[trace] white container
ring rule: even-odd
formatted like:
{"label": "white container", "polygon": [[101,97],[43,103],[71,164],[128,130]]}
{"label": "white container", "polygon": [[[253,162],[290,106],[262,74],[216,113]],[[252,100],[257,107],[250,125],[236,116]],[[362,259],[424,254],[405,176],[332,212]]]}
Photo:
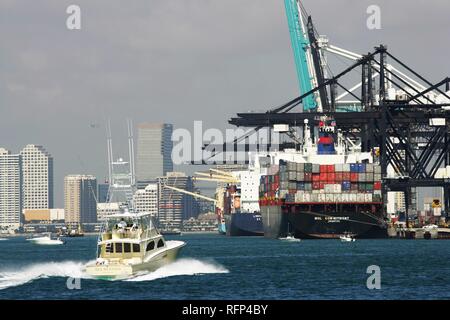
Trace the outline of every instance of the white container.
{"label": "white container", "polygon": [[318,194],[318,202],[326,202],[326,194],[324,193],[320,193],[322,194]]}
{"label": "white container", "polygon": [[306,193],[304,194],[303,194],[302,198],[302,202],[311,202],[311,194],[307,193]]}
{"label": "white container", "polygon": [[325,196],[325,201],[328,202],[335,202],[334,199],[334,194],[326,193]]}
{"label": "white container", "polygon": [[345,203],[348,203],[349,201],[349,194],[345,193],[342,193],[341,196],[341,201]]}
{"label": "white container", "polygon": [[342,185],[340,184],[334,184],[333,187],[333,193],[337,194],[341,194],[342,192]]}
{"label": "white container", "polygon": [[342,171],[345,172],[350,172],[350,164],[343,164],[342,167]]}
{"label": "white container", "polygon": [[370,193],[366,194],[365,195],[365,202],[373,202],[373,195]]}
{"label": "white container", "polygon": [[335,172],[343,172],[343,164],[336,164],[335,167]]}
{"label": "white container", "polygon": [[357,202],[357,193],[351,193],[350,195],[349,193],[349,198],[350,202]]}
{"label": "white container", "polygon": [[324,187],[324,192],[328,194],[329,193],[334,193],[334,185],[332,184],[325,184]]}
{"label": "white container", "polygon": [[365,194],[363,193],[358,193],[356,194],[357,196],[356,202],[360,202],[361,203],[365,202]]}

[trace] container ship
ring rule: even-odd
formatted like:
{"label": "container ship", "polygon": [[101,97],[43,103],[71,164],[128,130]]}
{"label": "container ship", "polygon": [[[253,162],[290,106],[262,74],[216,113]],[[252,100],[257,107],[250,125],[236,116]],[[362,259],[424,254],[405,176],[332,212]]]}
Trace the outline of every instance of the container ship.
{"label": "container ship", "polygon": [[[245,204],[241,204],[242,195],[241,192],[243,186],[228,185],[224,194],[224,214],[223,216],[225,220],[226,230],[226,234],[229,236],[264,236],[262,217],[258,207],[252,207]],[[257,185],[255,182],[253,188],[257,190]]]}
{"label": "container ship", "polygon": [[355,237],[366,238],[387,237],[386,223],[384,219],[381,186],[381,166],[375,163],[373,152],[362,152],[353,145],[349,149],[342,135],[336,131],[336,125],[332,119],[322,118],[318,125],[318,139],[312,139],[307,121],[304,128],[304,144],[301,150],[287,150],[266,154],[270,162],[267,175],[260,176],[259,200],[263,220],[265,237],[274,238],[285,237],[289,231],[295,232],[295,237],[321,239],[337,238],[343,235],[350,234]]}
{"label": "container ship", "polygon": [[217,181],[218,185],[215,193],[216,211],[218,222],[218,230],[220,234],[225,234],[229,236],[264,236],[262,219],[259,206],[259,195],[258,188],[261,175],[259,169],[244,165],[234,166],[227,166],[224,168],[210,169],[210,173],[200,179],[205,179]]}

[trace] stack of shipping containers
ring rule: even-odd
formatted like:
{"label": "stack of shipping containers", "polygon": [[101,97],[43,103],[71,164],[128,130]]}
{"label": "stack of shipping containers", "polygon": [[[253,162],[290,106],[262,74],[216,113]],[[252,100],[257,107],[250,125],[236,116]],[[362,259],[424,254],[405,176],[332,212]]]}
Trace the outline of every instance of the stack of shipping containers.
{"label": "stack of shipping containers", "polygon": [[379,203],[382,201],[381,190],[382,186],[381,181],[381,168],[379,165],[366,163],[344,164],[324,165],[308,163],[300,163],[280,161],[279,165],[271,167],[267,176],[261,177],[260,186],[260,205],[278,205],[284,202],[287,203]]}

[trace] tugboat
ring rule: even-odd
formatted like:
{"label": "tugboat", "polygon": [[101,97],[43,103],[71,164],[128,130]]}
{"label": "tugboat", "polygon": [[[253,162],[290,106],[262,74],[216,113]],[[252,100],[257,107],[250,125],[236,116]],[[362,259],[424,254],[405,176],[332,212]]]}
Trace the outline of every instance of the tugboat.
{"label": "tugboat", "polygon": [[96,261],[86,266],[85,272],[93,277],[103,279],[112,280],[129,278],[135,276],[138,272],[145,271],[153,271],[175,260],[181,248],[185,246],[185,242],[181,241],[166,241],[156,228],[152,220],[152,215],[149,213],[131,213],[126,208],[123,213],[110,216],[104,230],[101,234],[98,244],[98,251]]}

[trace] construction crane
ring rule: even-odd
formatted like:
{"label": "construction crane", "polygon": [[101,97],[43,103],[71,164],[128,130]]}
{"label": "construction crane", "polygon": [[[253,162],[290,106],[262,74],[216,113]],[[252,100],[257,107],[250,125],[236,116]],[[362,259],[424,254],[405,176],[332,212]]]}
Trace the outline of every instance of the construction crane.
{"label": "construction crane", "polygon": [[193,197],[202,199],[208,201],[214,202],[215,205],[217,202],[217,200],[200,194],[192,192],[172,186],[164,185],[164,187],[172,190],[175,191],[189,195],[190,195]]}

